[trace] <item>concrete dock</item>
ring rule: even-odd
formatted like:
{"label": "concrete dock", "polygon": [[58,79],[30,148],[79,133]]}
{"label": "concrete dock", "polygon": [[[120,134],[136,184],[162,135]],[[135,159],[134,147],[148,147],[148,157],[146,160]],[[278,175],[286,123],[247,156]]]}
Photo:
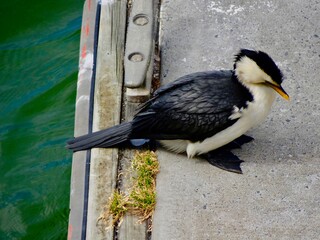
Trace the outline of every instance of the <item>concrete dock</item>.
{"label": "concrete dock", "polygon": [[158,150],[161,169],[157,181],[157,206],[153,221],[152,240],[162,240],[191,239],[195,240],[218,239],[319,239],[320,231],[320,130],[318,126],[320,122],[320,84],[319,80],[320,72],[320,5],[319,1],[229,1],[189,1],[177,0],[175,1],[163,1],[162,6],[161,24],[162,38],[161,43],[162,85],[190,72],[216,69],[232,69],[233,56],[241,47],[262,50],[270,54],[284,72],[285,78],[283,85],[291,97],[290,103],[278,97],[271,113],[266,122],[247,134],[254,137],[255,141],[234,152],[246,162],[242,164],[243,175],[232,174],[212,167],[202,160],[195,160]]}
{"label": "concrete dock", "polygon": [[[74,154],[72,176],[69,239],[137,239],[170,240],[191,239],[195,240],[218,239],[320,239],[320,130],[318,126],[320,122],[320,78],[320,2],[316,0],[306,1],[280,1],[271,0],[238,2],[234,1],[188,0],[162,0],[160,16],[161,83],[165,84],[191,72],[218,69],[232,69],[234,56],[241,47],[265,51],[275,60],[285,75],[283,86],[292,99],[289,103],[278,96],[272,112],[265,123],[247,133],[256,140],[233,152],[246,162],[242,164],[243,175],[226,172],[209,165],[206,161],[188,158],[161,150],[157,151],[160,164],[160,172],[157,179],[157,206],[152,221],[152,234],[147,232],[147,224],[138,224],[135,217],[127,216],[120,228],[110,229],[99,219],[112,192],[116,188],[119,168],[127,168],[131,152],[113,149],[105,150],[99,149]],[[125,53],[126,26],[127,16],[127,1],[104,1],[86,0],[84,9],[78,85],[75,136],[117,124],[123,119],[130,119],[141,93],[146,93],[150,86],[145,83],[140,90],[127,90],[123,86],[125,69],[123,65]],[[149,64],[144,77],[150,82],[152,70]]]}

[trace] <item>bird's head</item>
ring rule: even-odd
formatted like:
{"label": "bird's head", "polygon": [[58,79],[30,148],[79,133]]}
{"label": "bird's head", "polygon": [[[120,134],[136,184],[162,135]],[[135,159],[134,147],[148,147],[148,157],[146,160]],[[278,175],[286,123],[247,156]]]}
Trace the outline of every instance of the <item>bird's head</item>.
{"label": "bird's head", "polygon": [[281,84],[283,80],[283,75],[281,71],[277,66],[270,56],[265,53],[261,51],[256,51],[244,49],[241,49],[239,53],[235,57],[234,70],[235,74],[241,83],[245,85],[256,84],[261,84],[272,88],[281,95],[284,99],[289,100],[289,96],[282,87]]}

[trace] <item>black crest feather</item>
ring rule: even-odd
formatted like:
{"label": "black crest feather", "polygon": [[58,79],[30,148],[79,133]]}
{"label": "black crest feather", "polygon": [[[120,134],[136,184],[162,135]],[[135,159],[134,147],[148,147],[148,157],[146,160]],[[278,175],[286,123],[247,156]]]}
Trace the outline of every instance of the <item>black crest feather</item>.
{"label": "black crest feather", "polygon": [[251,59],[267,74],[276,82],[279,84],[281,84],[283,80],[283,75],[281,71],[269,55],[264,52],[245,49],[241,49],[239,53],[235,56],[235,61],[234,68],[236,64],[236,63],[241,60],[245,56]]}

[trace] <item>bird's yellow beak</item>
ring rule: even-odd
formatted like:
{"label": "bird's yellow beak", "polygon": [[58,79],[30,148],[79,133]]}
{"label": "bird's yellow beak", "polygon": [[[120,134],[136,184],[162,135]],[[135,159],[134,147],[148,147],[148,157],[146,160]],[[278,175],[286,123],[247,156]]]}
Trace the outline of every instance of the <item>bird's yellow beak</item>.
{"label": "bird's yellow beak", "polygon": [[270,87],[272,88],[284,98],[284,99],[289,100],[290,100],[290,97],[289,96],[282,87],[282,86],[276,83],[271,83],[267,81],[266,80],[265,84]]}

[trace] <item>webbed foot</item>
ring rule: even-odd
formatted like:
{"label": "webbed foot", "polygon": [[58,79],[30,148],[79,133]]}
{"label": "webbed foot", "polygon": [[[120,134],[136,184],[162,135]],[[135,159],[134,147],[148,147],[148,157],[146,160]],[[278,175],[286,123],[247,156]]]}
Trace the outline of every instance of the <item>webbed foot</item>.
{"label": "webbed foot", "polygon": [[255,138],[245,135],[243,135],[228,144],[218,149],[212,151],[205,154],[200,155],[200,157],[204,158],[211,164],[221,169],[231,172],[242,174],[242,171],[240,165],[244,161],[240,159],[234,154],[230,151],[233,149],[239,149],[244,144],[251,142]]}
{"label": "webbed foot", "polygon": [[205,159],[211,164],[214,166],[227,171],[237,173],[242,175],[242,171],[240,165],[244,161],[240,159],[230,151],[222,149],[218,149],[201,155],[199,156]]}

